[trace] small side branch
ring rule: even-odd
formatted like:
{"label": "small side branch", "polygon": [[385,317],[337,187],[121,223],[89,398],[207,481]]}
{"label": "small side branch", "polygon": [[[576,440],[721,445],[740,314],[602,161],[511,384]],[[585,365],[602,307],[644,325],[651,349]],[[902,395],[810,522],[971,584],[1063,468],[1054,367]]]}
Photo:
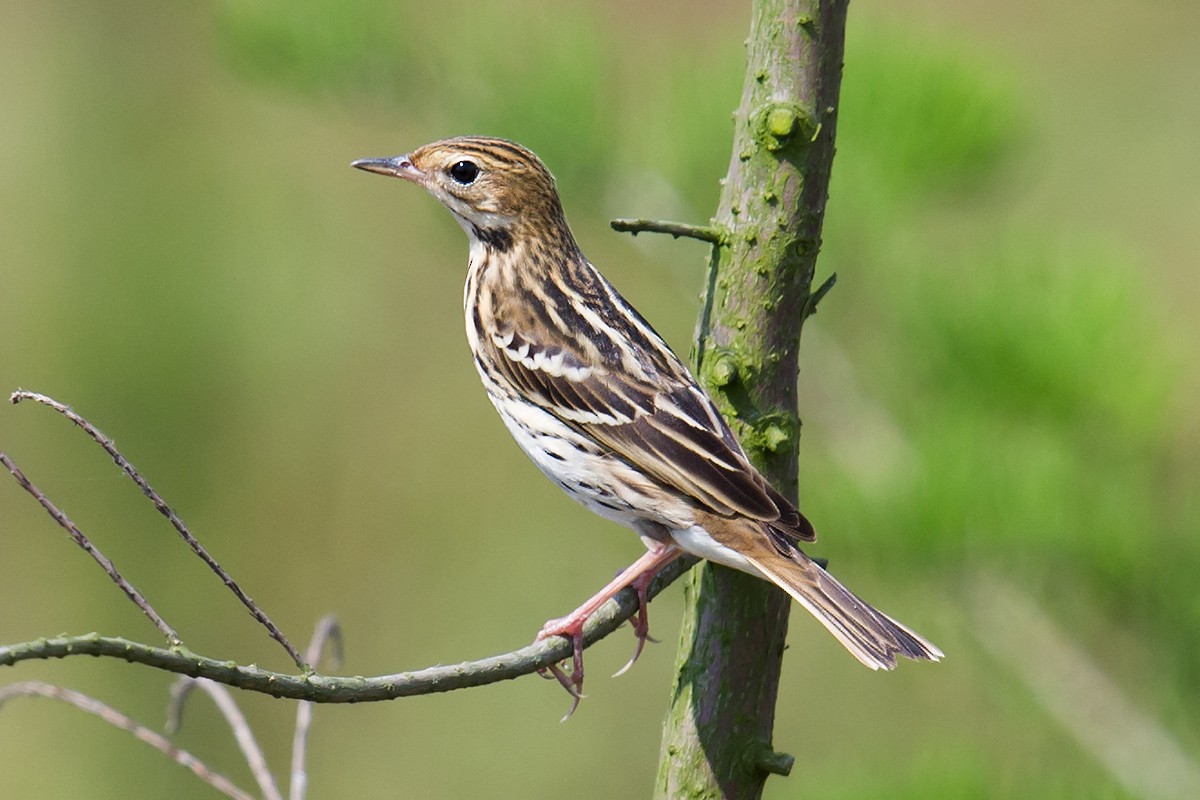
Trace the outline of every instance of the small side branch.
{"label": "small side branch", "polygon": [[[31,400],[57,411],[81,429],[107,452],[117,465],[139,488],[161,514],[167,519],[187,545],[215,573],[251,614],[286,651],[302,672],[309,669],[308,665],[283,633],[208,552],[192,534],[182,520],[123,455],[117,449],[112,441],[97,428],[67,405],[40,393],[19,390],[10,395],[10,402],[15,405],[24,400]],[[61,526],[62,521],[51,512]],[[130,594],[135,603],[139,601]],[[48,504],[41,498],[44,507]]]}
{"label": "small side branch", "polygon": [[227,687],[203,679],[183,676],[171,688],[168,712],[167,732],[174,735],[181,725],[183,705],[193,689],[198,688],[207,693],[228,724],[248,766],[259,787],[263,800],[283,800],[282,795],[267,765],[265,756],[245,717],[237,705]]}
{"label": "small side branch", "polygon": [[[305,800],[308,784],[307,763],[307,751],[308,736],[313,716],[313,704],[309,702],[300,702],[297,706],[297,711],[293,739],[291,770],[291,776],[289,782],[289,800]],[[342,636],[340,626],[334,616],[328,614],[319,621],[305,654],[307,662],[317,667],[322,660],[322,655],[327,646],[331,651],[329,661],[330,669],[337,670],[341,668],[342,658]]]}
{"label": "small side branch", "polygon": [[751,768],[766,774],[773,774],[785,777],[789,775],[794,765],[795,759],[791,754],[776,751],[767,744],[760,744],[751,748],[749,760]]}
{"label": "small side branch", "polygon": [[804,319],[816,313],[818,305],[828,292],[836,285],[838,273],[834,272],[810,295],[805,306],[804,315]]}
{"label": "small side branch", "polygon": [[161,632],[172,647],[182,646],[182,642],[175,630],[154,610],[142,593],[122,576],[115,566],[89,539],[64,512],[59,509],[38,487],[34,485],[5,453],[0,452],[0,464],[10,472],[19,485],[37,501],[44,509],[71,537],[79,547],[89,554],[123,592]]}
{"label": "small side branch", "polygon": [[617,232],[628,232],[635,236],[639,233],[644,232],[669,234],[674,238],[686,237],[703,241],[719,246],[724,245],[726,234],[724,230],[715,226],[701,226],[677,222],[643,219],[615,219],[610,222],[610,226]]}
{"label": "small side branch", "polygon": [[158,750],[176,763],[189,769],[201,780],[221,794],[234,800],[255,800],[252,796],[235,785],[226,777],[214,771],[192,754],[177,747],[160,734],[138,723],[126,715],[88,695],[58,686],[36,681],[28,681],[0,687],[0,705],[15,697],[42,697],[61,701],[87,713],[95,715],[116,728],[127,731],[143,742]]}

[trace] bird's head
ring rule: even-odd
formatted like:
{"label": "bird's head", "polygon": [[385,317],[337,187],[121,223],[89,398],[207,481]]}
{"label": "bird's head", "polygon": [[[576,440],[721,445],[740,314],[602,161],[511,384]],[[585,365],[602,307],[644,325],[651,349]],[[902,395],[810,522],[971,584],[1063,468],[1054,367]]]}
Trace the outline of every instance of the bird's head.
{"label": "bird's head", "polygon": [[351,162],[355,168],[402,178],[422,186],[450,210],[471,238],[502,250],[511,246],[514,239],[536,233],[561,235],[566,226],[553,178],[539,158],[526,148],[508,140],[480,137],[459,137],[434,142],[404,155],[388,158],[367,158]]}

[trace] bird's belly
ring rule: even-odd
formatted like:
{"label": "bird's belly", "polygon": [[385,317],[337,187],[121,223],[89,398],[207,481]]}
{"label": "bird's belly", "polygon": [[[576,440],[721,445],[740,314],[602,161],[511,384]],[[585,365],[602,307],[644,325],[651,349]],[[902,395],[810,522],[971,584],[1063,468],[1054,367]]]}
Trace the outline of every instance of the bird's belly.
{"label": "bird's belly", "polygon": [[693,517],[690,506],[597,443],[542,409],[524,400],[488,394],[513,438],[539,469],[576,501],[603,517],[637,530],[640,524],[649,521],[675,528],[691,526]]}

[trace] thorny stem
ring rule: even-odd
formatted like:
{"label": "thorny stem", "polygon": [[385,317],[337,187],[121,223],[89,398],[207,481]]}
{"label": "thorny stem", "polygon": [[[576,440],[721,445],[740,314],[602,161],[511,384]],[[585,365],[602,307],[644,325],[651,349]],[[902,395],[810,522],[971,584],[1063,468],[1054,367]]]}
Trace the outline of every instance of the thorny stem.
{"label": "thorny stem", "polygon": [[830,274],[828,278],[811,294],[805,307],[804,316],[806,318],[816,313],[818,305],[825,296],[837,284],[837,272]]}

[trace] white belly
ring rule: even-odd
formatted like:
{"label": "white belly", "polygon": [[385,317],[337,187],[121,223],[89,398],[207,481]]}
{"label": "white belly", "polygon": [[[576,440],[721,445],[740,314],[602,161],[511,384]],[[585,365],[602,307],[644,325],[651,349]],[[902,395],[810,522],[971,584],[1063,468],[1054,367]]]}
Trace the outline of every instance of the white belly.
{"label": "white belly", "polygon": [[683,500],[674,497],[622,460],[547,412],[529,403],[508,401],[488,394],[515,441],[541,471],[574,499],[590,510],[608,519],[637,530],[640,524],[649,521],[671,528],[689,527],[694,519],[691,509]]}
{"label": "white belly", "polygon": [[761,578],[766,577],[739,553],[717,542],[702,528],[694,524],[695,517],[690,505],[666,491],[629,465],[552,415],[531,404],[498,398],[489,392],[489,396],[515,441],[541,471],[575,500],[601,516],[642,533],[650,521],[659,532],[664,527],[678,546],[688,553]]}

